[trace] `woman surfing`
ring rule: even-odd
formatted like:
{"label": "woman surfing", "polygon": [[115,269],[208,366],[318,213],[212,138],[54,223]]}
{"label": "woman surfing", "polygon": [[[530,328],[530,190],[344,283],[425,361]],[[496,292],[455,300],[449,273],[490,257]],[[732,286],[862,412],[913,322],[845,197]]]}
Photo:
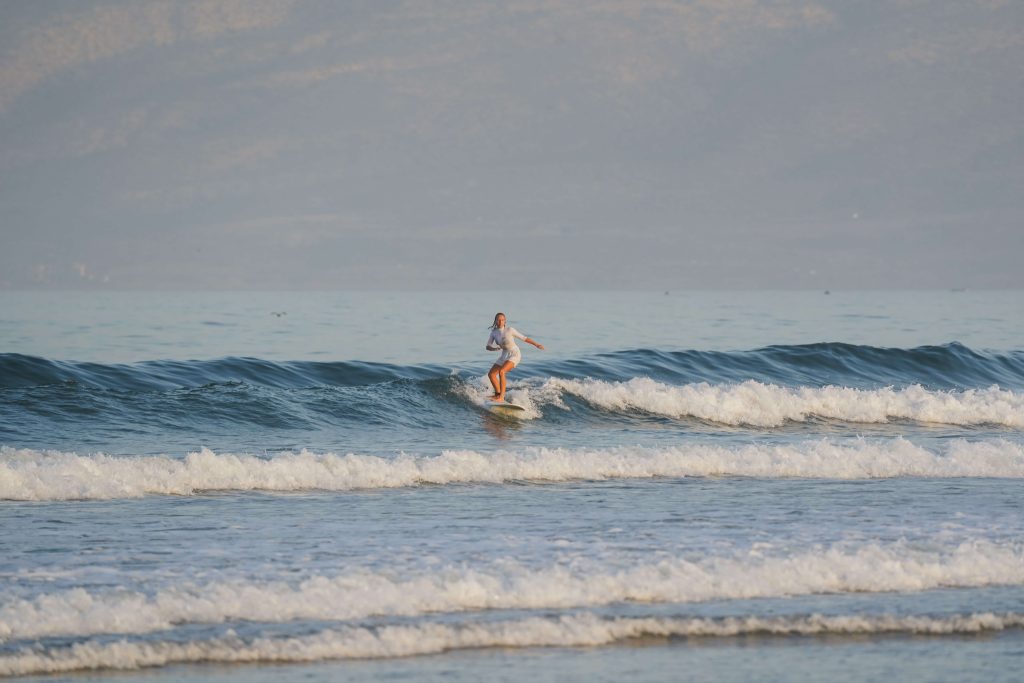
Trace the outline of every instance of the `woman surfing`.
{"label": "woman surfing", "polygon": [[544,350],[544,346],[522,334],[512,327],[506,327],[506,315],[500,312],[495,315],[486,347],[488,351],[501,351],[500,355],[489,371],[488,376],[495,392],[490,400],[502,403],[505,399],[507,373],[518,365],[521,359],[521,352],[514,340],[519,339],[534,346],[540,350]]}

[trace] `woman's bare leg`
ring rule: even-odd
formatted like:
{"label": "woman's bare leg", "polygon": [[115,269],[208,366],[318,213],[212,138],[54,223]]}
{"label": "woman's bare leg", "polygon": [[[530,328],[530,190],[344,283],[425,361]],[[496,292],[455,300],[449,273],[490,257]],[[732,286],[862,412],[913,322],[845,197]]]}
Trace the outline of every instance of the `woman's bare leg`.
{"label": "woman's bare leg", "polygon": [[501,366],[494,364],[489,371],[488,376],[494,390],[493,399],[501,395],[501,384],[499,378],[499,373]]}
{"label": "woman's bare leg", "polygon": [[492,399],[496,401],[504,401],[507,386],[506,375],[509,371],[515,367],[515,364],[511,361],[507,361],[498,369],[499,385],[499,394]]}

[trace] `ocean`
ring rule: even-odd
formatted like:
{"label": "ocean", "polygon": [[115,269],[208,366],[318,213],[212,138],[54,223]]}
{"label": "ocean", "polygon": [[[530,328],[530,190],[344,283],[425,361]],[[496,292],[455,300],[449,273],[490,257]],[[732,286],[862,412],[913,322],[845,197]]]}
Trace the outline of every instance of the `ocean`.
{"label": "ocean", "polygon": [[[543,681],[816,680],[1018,681],[1024,660],[1024,292],[853,292],[487,292],[0,292],[0,676],[29,680],[179,681],[360,680]],[[510,374],[509,399],[527,408],[518,418],[486,411],[489,324],[498,311],[547,350],[523,344],[523,363]]]}

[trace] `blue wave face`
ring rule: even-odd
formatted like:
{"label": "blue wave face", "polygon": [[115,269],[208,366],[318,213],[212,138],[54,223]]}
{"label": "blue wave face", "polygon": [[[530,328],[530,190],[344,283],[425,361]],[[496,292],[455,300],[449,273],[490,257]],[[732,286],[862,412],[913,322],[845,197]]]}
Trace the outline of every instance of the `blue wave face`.
{"label": "blue wave face", "polygon": [[632,350],[599,355],[592,358],[560,362],[553,367],[537,364],[538,372],[548,371],[559,376],[589,377],[617,381],[642,376],[679,383],[704,382],[738,382],[753,380],[789,386],[822,386],[833,385],[863,388],[916,384],[937,389],[961,389],[998,385],[1008,387],[1024,387],[1024,352],[988,353],[974,351],[958,343],[909,349],[885,348],[837,343],[820,343],[808,345],[776,346],[740,352]]}
{"label": "blue wave face", "polygon": [[[151,452],[200,446],[278,449],[310,446],[385,450],[419,442],[445,448],[472,445],[481,424],[475,403],[487,394],[486,365],[451,368],[438,365],[405,366],[362,362],[275,362],[248,357],[198,361],[152,361],[128,365],[68,362],[7,353],[0,356],[0,443],[20,446],[105,448]],[[982,424],[1015,431],[1024,427],[1024,352],[984,353],[957,344],[900,349],[826,343],[800,346],[776,346],[741,352],[627,350],[568,360],[532,360],[511,375],[513,399],[528,404],[534,437],[548,429],[552,443],[564,442],[578,427],[626,432],[663,429],[664,425],[693,430],[774,430],[829,423],[854,425],[859,434],[893,422],[944,424],[973,429]]]}
{"label": "blue wave face", "polygon": [[[957,343],[904,349],[821,342],[809,345],[775,346],[740,352],[696,351],[624,350],[571,360],[548,361],[533,359],[516,371],[519,376],[545,376],[623,381],[640,376],[676,383],[761,381],[788,386],[846,386],[862,388],[916,384],[935,389],[965,389],[998,385],[1008,388],[1024,387],[1024,350],[999,353],[979,352]],[[283,389],[318,387],[358,387],[404,380],[425,381],[448,375],[453,368],[437,365],[399,365],[353,361],[337,362],[276,362],[246,357],[185,361],[151,361],[127,365],[59,361],[17,354],[0,354],[0,389],[23,388],[72,383],[98,389],[141,391],[164,390],[233,382]],[[484,372],[482,367],[454,368],[464,372]]]}
{"label": "blue wave face", "polygon": [[346,362],[277,362],[245,357],[234,357],[212,360],[168,361],[150,361],[132,364],[110,364],[58,361],[18,354],[0,354],[0,389],[33,387],[67,383],[73,383],[99,389],[145,391],[204,386],[210,384],[238,382],[277,388],[298,388],[316,386],[361,386],[402,379],[426,379],[448,372],[440,367],[395,365],[354,361]]}

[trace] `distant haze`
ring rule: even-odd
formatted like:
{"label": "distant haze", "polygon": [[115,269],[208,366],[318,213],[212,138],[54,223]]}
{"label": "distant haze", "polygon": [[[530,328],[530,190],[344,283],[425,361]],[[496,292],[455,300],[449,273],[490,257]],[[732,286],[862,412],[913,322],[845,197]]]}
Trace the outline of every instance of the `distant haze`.
{"label": "distant haze", "polygon": [[1024,288],[1024,2],[986,0],[800,1],[796,0],[411,2],[311,0],[49,1],[0,3],[0,288],[193,289],[444,288]]}

